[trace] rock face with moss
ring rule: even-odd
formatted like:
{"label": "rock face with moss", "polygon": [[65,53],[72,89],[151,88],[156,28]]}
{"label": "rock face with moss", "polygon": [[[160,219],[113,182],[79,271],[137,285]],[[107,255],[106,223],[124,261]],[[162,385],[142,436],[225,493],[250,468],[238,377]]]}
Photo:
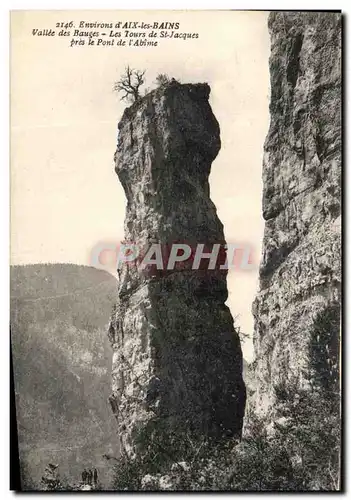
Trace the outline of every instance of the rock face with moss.
{"label": "rock face with moss", "polygon": [[[245,405],[245,388],[242,377],[242,355],[239,337],[234,328],[231,314],[225,303],[227,296],[226,272],[218,270],[211,271],[184,269],[149,274],[140,272],[136,265],[124,263],[119,272],[119,285],[117,306],[111,321],[109,336],[114,350],[111,404],[119,424],[122,449],[132,455],[142,436],[146,436],[147,442],[163,430],[168,435],[181,430],[196,436],[212,436],[216,438],[240,436]],[[212,163],[220,148],[219,126],[208,102],[210,91],[208,84],[184,85],[173,81],[148,94],[125,111],[120,123],[117,149],[115,157],[116,171],[125,191],[127,202],[125,225],[125,241],[135,243],[139,249],[148,248],[154,243],[160,243],[165,247],[177,242],[185,242],[191,245],[225,243],[222,225],[216,214],[216,208],[210,199],[208,179]]]}
{"label": "rock face with moss", "polygon": [[[292,13],[274,12],[269,16],[269,29],[271,37],[270,71],[271,75],[270,129],[264,146],[263,187],[263,215],[265,222],[263,253],[260,269],[260,289],[253,307],[255,322],[254,343],[256,358],[254,369],[256,384],[254,401],[257,411],[268,412],[274,402],[274,386],[293,378],[298,379],[302,387],[310,375],[325,367],[333,377],[337,376],[340,310],[341,224],[341,16],[335,13]],[[316,358],[319,351],[320,367],[311,361]]]}

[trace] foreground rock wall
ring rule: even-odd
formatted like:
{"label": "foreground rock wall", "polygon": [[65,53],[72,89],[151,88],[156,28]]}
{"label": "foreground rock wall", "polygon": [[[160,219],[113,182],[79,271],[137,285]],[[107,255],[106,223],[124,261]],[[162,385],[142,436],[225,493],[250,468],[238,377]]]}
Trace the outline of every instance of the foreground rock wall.
{"label": "foreground rock wall", "polygon": [[311,352],[319,348],[321,359],[325,354],[332,378],[337,376],[340,308],[341,252],[340,231],[341,205],[341,17],[335,13],[298,13],[276,12],[269,15],[269,27],[271,42],[270,70],[271,76],[270,128],[264,147],[263,182],[263,215],[265,222],[263,253],[260,269],[260,289],[253,306],[255,321],[254,344],[256,359],[253,368],[256,388],[254,401],[257,411],[268,412],[274,402],[273,386],[295,377],[302,387],[311,369]]}
{"label": "foreground rock wall", "polygon": [[[245,388],[242,378],[242,355],[239,338],[233,327],[233,319],[225,302],[227,298],[226,272],[187,269],[152,273],[142,272],[134,265],[124,263],[119,273],[118,303],[111,322],[109,336],[114,350],[113,365],[113,393],[110,399],[111,405],[118,420],[123,451],[133,454],[138,436],[163,429],[167,432],[182,429],[198,435],[208,435],[216,438],[240,436],[245,403]],[[116,155],[116,171],[125,191],[127,202],[125,225],[125,239],[141,248],[147,248],[154,243],[169,245],[176,242],[185,242],[191,245],[225,243],[222,225],[217,216],[215,207],[209,196],[208,179],[212,163],[220,148],[219,126],[208,102],[210,90],[208,84],[186,85],[173,82],[152,92],[126,110],[119,124],[119,134]]]}

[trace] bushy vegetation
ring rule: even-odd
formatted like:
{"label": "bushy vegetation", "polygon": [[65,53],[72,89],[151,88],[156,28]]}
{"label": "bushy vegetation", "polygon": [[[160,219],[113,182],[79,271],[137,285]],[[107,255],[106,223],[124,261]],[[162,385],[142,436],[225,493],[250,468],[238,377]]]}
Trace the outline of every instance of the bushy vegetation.
{"label": "bushy vegetation", "polygon": [[275,387],[275,397],[274,418],[269,419],[261,417],[251,410],[247,412],[244,434],[240,443],[232,441],[216,442],[195,439],[186,433],[167,434],[160,440],[152,434],[141,437],[146,445],[143,453],[139,453],[134,461],[122,456],[115,468],[115,489],[123,490],[229,491],[336,491],[340,489],[340,407],[338,367],[338,339],[340,313],[339,306],[333,304],[316,317],[309,347],[309,373],[304,374],[304,385],[297,379],[292,379]]}
{"label": "bushy vegetation", "polygon": [[307,390],[297,390],[295,384],[284,387],[277,387],[277,418],[272,426],[251,411],[241,442],[212,443],[208,440],[201,442],[192,440],[190,436],[177,436],[177,460],[172,459],[172,448],[159,449],[158,443],[151,443],[148,450],[132,461],[123,456],[115,467],[115,489],[120,490],[154,490],[199,491],[203,490],[218,491],[222,490],[251,491],[278,491],[339,490],[339,453],[340,431],[338,404],[336,400],[322,399],[318,393]]}
{"label": "bushy vegetation", "polygon": [[[12,343],[15,366],[16,402],[20,442],[29,447],[20,453],[23,488],[29,490],[38,488],[38,479],[33,472],[50,459],[67,463],[62,472],[70,477],[57,478],[51,470],[42,479],[40,488],[48,490],[82,489],[80,484],[72,486],[72,472],[76,477],[88,458],[102,452],[111,440],[110,415],[106,402],[109,391],[110,375],[103,370],[106,365],[103,344],[106,334],[104,324],[109,315],[115,291],[115,282],[112,276],[94,269],[77,266],[47,265],[12,268],[11,279],[12,304],[11,313]],[[263,418],[251,410],[247,412],[243,437],[240,442],[234,440],[214,441],[193,436],[186,429],[170,432],[157,415],[146,429],[141,430],[136,441],[140,449],[134,460],[123,456],[117,460],[114,472],[114,490],[235,491],[335,491],[340,489],[340,443],[339,346],[340,306],[336,303],[330,305],[315,317],[308,350],[308,373],[302,373],[303,385],[299,379],[289,379],[275,388],[274,418]]]}
{"label": "bushy vegetation", "polygon": [[164,86],[170,83],[170,79],[168,75],[166,74],[161,73],[157,75],[156,80],[156,85],[159,87]]}

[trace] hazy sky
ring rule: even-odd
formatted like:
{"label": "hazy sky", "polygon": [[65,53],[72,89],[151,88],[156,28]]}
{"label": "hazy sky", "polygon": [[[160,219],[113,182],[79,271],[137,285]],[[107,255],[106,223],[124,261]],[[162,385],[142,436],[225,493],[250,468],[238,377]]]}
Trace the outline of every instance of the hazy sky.
{"label": "hazy sky", "polygon": [[[253,247],[256,266],[254,271],[232,271],[228,277],[229,293],[228,305],[242,330],[252,335],[251,305],[256,291],[263,226],[261,211],[262,183],[261,178],[263,143],[268,129],[269,75],[268,71],[269,41],[266,12],[203,11],[18,11],[11,14],[11,256],[13,264],[44,262],[69,262],[90,265],[90,251],[97,243],[123,240],[123,224],[125,208],[125,196],[114,170],[113,156],[116,148],[117,124],[125,106],[111,89],[127,64],[146,70],[147,86],[152,87],[157,74],[166,73],[184,82],[209,82],[211,90],[210,104],[220,124],[222,148],[212,167],[210,179],[211,195],[224,226],[227,241],[233,243],[248,243]],[[72,37],[41,37],[32,35],[32,29],[55,29],[55,23],[72,21],[77,25],[79,21],[94,22],[141,21],[180,22],[179,32],[199,32],[198,39],[159,40],[159,47],[120,47],[68,46]],[[252,358],[251,341],[243,345],[246,359]]]}

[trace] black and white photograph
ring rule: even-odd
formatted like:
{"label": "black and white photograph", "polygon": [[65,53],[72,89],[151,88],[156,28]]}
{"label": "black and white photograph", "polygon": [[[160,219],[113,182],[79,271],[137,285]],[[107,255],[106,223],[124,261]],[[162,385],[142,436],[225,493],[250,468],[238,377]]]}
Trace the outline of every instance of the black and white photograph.
{"label": "black and white photograph", "polygon": [[16,491],[77,492],[339,492],[343,490],[342,430],[342,48],[344,19],[341,10],[11,10],[10,15],[10,340],[11,476],[19,475],[9,488]]}

